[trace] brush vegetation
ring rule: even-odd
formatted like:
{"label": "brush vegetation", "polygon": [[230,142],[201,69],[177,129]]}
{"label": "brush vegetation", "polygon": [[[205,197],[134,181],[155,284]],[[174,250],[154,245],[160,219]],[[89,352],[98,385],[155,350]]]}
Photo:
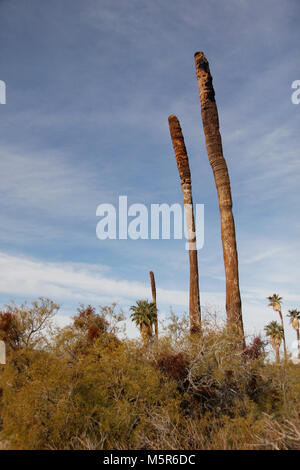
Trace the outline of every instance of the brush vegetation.
{"label": "brush vegetation", "polygon": [[262,339],[254,337],[244,352],[239,346],[240,339],[233,330],[229,330],[213,316],[203,320],[201,336],[189,335],[188,320],[171,315],[167,327],[161,331],[160,338],[145,347],[143,341],[124,339],[120,331],[123,317],[114,305],[100,308],[99,312],[90,306],[81,306],[70,325],[63,328],[53,327],[52,320],[59,307],[48,299],[41,299],[31,305],[11,306],[0,315],[0,331],[7,344],[8,351],[7,364],[0,369],[0,447],[12,449],[300,449],[300,381],[299,366],[290,362],[273,363],[267,360]]}

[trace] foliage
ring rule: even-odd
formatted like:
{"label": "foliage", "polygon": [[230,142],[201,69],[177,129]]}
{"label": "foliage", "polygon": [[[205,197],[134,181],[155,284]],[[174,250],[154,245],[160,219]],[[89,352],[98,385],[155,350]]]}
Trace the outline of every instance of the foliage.
{"label": "foliage", "polygon": [[153,326],[157,319],[157,309],[155,304],[151,303],[146,300],[138,300],[135,305],[130,307],[131,313],[131,318],[140,329],[141,336],[145,347],[148,345],[152,337],[153,333]]}
{"label": "foliage", "polygon": [[44,334],[51,326],[51,321],[57,312],[58,312],[59,306],[50,300],[45,298],[40,298],[29,305],[25,303],[18,307],[14,304],[9,305],[6,312],[0,312],[0,334],[5,340],[10,348],[15,349],[32,348],[44,345],[46,338]]}
{"label": "foliage", "polygon": [[[158,340],[146,348],[138,341],[132,341],[120,335],[120,323],[124,316],[116,310],[116,306],[101,307],[98,313],[92,306],[80,306],[71,324],[64,328],[45,329],[40,317],[50,320],[57,306],[49,301],[41,300],[31,306],[10,307],[0,316],[0,327],[2,334],[9,338],[14,328],[15,315],[22,318],[22,324],[18,323],[18,334],[22,341],[12,343],[8,350],[7,365],[0,368],[0,446],[11,449],[263,449],[300,449],[299,413],[300,381],[299,366],[291,362],[276,364],[266,361],[262,338],[253,338],[244,352],[238,346],[240,339],[233,330],[213,320],[203,321],[202,334],[189,336],[186,322],[172,314],[168,325]],[[38,325],[39,329],[28,338],[33,325]]]}
{"label": "foliage", "polygon": [[272,338],[277,338],[281,340],[282,339],[284,334],[283,329],[276,321],[273,321],[269,323],[264,329],[266,332],[266,336],[268,336]]}
{"label": "foliage", "polygon": [[156,311],[155,304],[151,303],[146,300],[138,300],[135,305],[131,306],[130,309],[132,311],[131,316],[132,320],[136,323],[137,327],[143,325],[151,327],[154,323],[156,319]]}
{"label": "foliage", "polygon": [[281,309],[282,297],[281,297],[277,294],[273,294],[273,295],[268,297],[267,299],[269,300],[269,306],[273,307],[274,310],[281,311]]}
{"label": "foliage", "polygon": [[295,330],[299,330],[300,312],[300,311],[299,311],[295,309],[289,311],[287,315],[290,320],[290,322]]}

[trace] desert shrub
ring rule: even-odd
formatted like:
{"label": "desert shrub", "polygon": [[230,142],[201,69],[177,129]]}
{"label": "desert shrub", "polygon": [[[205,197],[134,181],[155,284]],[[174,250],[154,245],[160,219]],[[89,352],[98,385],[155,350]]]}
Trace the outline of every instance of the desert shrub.
{"label": "desert shrub", "polygon": [[[258,449],[272,448],[285,449],[299,448],[300,384],[299,366],[292,363],[277,365],[266,361],[262,340],[254,339],[244,352],[240,347],[240,340],[233,330],[229,331],[223,324],[217,324],[215,319],[204,324],[202,335],[190,337],[184,321],[173,315],[168,329],[159,337],[159,341],[145,347],[138,340],[120,339],[118,326],[123,317],[116,310],[116,305],[100,308],[99,314],[90,306],[81,306],[70,325],[45,333],[44,325],[51,320],[55,304],[41,301],[31,307],[16,307],[0,316],[0,325],[4,333],[10,330],[13,318],[17,318],[19,336],[22,340],[9,349],[7,366],[0,366],[0,440],[5,448],[18,449]],[[36,321],[44,317],[46,322]]]}
{"label": "desert shrub", "polygon": [[86,308],[83,304],[78,308],[77,313],[73,318],[73,323],[63,328],[55,330],[52,336],[52,349],[55,349],[56,354],[64,356],[67,355],[70,360],[75,360],[81,355],[89,355],[94,342],[98,339],[101,343],[110,344],[111,349],[121,343],[117,336],[120,330],[119,324],[123,319],[123,314],[115,312],[116,304],[111,305],[113,306],[101,307],[99,313],[90,304]]}
{"label": "desert shrub", "polygon": [[182,382],[186,379],[188,371],[189,362],[184,356],[183,352],[180,352],[176,354],[169,354],[165,353],[158,357],[157,364],[158,368],[165,374],[170,378],[176,380],[174,381]]}
{"label": "desert shrub", "polygon": [[47,340],[47,331],[51,326],[51,321],[57,312],[58,312],[59,306],[47,298],[40,298],[29,305],[26,303],[18,306],[13,303],[7,306],[7,312],[0,312],[0,335],[4,337],[9,348],[14,350],[19,349],[40,347],[44,347]]}
{"label": "desert shrub", "polygon": [[267,344],[266,341],[263,341],[260,336],[257,336],[253,338],[251,342],[246,348],[243,352],[243,357],[247,360],[255,360],[259,359],[265,355],[265,348]]}
{"label": "desert shrub", "polygon": [[85,439],[105,448],[139,447],[139,435],[147,420],[154,413],[169,407],[176,408],[176,392],[165,379],[160,376],[151,364],[144,361],[140,350],[132,346],[121,345],[113,350],[107,346],[96,342],[89,356],[81,356],[77,363],[72,364],[65,358],[58,358],[52,354],[36,352],[16,353],[3,376],[3,381],[10,384],[4,388],[1,413],[3,421],[2,435],[9,440],[12,448],[21,449],[34,449],[57,448],[61,449],[80,448]]}
{"label": "desert shrub", "polygon": [[[12,314],[8,312],[0,312],[0,331],[4,333],[8,333],[6,332],[10,329],[12,321]],[[6,339],[5,337],[4,335],[4,339]]]}
{"label": "desert shrub", "polygon": [[96,329],[100,332],[98,333],[107,331],[109,325],[104,316],[96,313],[96,309],[89,305],[86,307],[82,304],[78,309],[78,315],[73,316],[74,327],[87,333],[92,329]]}

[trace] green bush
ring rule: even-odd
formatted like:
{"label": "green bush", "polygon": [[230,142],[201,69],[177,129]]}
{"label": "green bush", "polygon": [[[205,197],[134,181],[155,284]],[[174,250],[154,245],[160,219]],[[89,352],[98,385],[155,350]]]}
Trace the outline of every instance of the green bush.
{"label": "green bush", "polygon": [[[1,430],[0,445],[12,449],[260,449],[268,448],[293,449],[300,448],[299,404],[300,390],[299,366],[290,363],[277,365],[266,362],[262,341],[255,339],[243,353],[239,346],[239,340],[233,332],[214,322],[204,323],[202,336],[190,337],[186,329],[186,323],[173,316],[167,329],[161,333],[159,341],[144,347],[141,342],[118,338],[118,322],[123,316],[115,313],[115,306],[102,308],[98,314],[92,307],[80,307],[72,325],[61,329],[45,329],[38,318],[51,319],[55,304],[45,300],[30,307],[15,310],[21,317],[26,332],[18,322],[19,335],[23,340],[9,348],[7,365],[0,369],[0,423]],[[31,325],[41,326],[30,336]],[[7,316],[2,320],[8,336]]]}

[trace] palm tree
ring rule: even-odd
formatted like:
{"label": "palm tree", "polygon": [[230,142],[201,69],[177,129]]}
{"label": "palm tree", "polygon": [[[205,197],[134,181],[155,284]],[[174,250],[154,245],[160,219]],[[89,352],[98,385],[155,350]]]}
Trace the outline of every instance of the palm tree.
{"label": "palm tree", "polygon": [[200,95],[201,109],[202,118],[208,156],[213,172],[218,195],[219,207],[221,219],[221,233],[225,271],[226,281],[226,308],[228,323],[237,327],[243,339],[243,345],[245,345],[240,291],[239,286],[238,259],[234,219],[232,209],[232,202],[230,182],[227,165],[223,154],[222,141],[219,129],[219,123],[218,112],[209,64],[203,52],[195,52],[195,59],[196,73]]}
{"label": "palm tree", "polygon": [[158,338],[158,320],[157,311],[156,292],[156,286],[155,279],[153,271],[150,271],[150,279],[151,285],[152,297],[153,303],[155,307],[156,317],[156,319],[154,323],[155,329],[155,336],[157,340]]}
{"label": "palm tree", "polygon": [[179,174],[181,182],[181,186],[183,195],[186,218],[186,222],[188,231],[189,251],[190,277],[189,315],[190,319],[190,329],[191,333],[198,333],[201,329],[201,314],[200,305],[199,282],[198,266],[195,227],[193,206],[191,180],[191,176],[188,157],[182,132],[179,120],[175,115],[170,115],[168,119],[171,138],[175,154]]}
{"label": "palm tree", "polygon": [[282,312],[281,305],[282,299],[279,295],[275,294],[266,298],[269,300],[269,306],[271,306],[272,307],[274,311],[278,312],[279,316],[280,316],[281,324],[283,332],[284,355],[286,361],[287,359],[287,353],[285,335],[284,330],[284,326]]}
{"label": "palm tree", "polygon": [[155,323],[157,317],[156,315],[156,311],[154,303],[151,303],[146,300],[138,300],[135,305],[131,306],[130,309],[132,312],[130,316],[132,320],[136,323],[136,326],[140,328],[141,337],[145,347],[148,345],[152,337],[153,332],[153,328],[152,328]]}
{"label": "palm tree", "polygon": [[295,309],[293,310],[289,310],[288,316],[292,325],[292,326],[296,331],[297,337],[298,355],[298,359],[300,359],[300,335],[299,331],[300,327],[300,321],[299,323],[300,317],[300,311],[298,311]]}
{"label": "palm tree", "polygon": [[276,355],[276,362],[279,363],[280,361],[280,355],[279,351],[281,343],[282,340],[284,336],[284,332],[282,326],[281,326],[275,321],[271,321],[264,329],[266,332],[266,336],[270,336],[270,342],[275,351]]}

